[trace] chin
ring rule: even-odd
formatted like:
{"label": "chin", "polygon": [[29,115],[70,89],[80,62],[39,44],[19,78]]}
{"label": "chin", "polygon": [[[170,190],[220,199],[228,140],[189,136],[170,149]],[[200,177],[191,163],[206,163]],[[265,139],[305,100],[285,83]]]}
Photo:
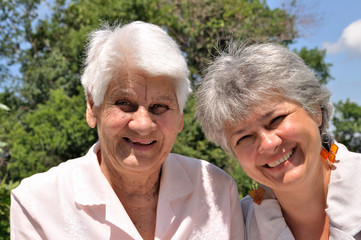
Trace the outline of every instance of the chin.
{"label": "chin", "polygon": [[304,183],[305,178],[303,173],[297,172],[293,172],[292,174],[288,174],[284,176],[283,181],[283,185],[286,187],[292,187],[294,189],[298,189],[294,187],[296,186],[296,185]]}
{"label": "chin", "polygon": [[[122,164],[124,168],[129,169],[127,170],[138,172],[145,171],[156,168],[158,164],[157,163],[159,162],[155,162],[148,159],[143,159],[134,158],[130,159],[124,160]],[[160,163],[158,167],[160,168],[161,164]]]}

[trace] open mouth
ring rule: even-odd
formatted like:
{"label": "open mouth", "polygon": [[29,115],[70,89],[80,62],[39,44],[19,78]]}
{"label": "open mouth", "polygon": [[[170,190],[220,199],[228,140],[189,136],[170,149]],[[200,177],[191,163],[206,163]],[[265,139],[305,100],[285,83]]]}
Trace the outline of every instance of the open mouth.
{"label": "open mouth", "polygon": [[154,144],[156,141],[157,140],[149,141],[134,141],[128,138],[124,137],[124,139],[130,143],[137,145],[147,146],[150,145]]}
{"label": "open mouth", "polygon": [[292,150],[280,159],[271,163],[266,164],[265,166],[269,168],[273,168],[278,166],[286,161],[293,155],[294,151],[294,149],[292,149]]}

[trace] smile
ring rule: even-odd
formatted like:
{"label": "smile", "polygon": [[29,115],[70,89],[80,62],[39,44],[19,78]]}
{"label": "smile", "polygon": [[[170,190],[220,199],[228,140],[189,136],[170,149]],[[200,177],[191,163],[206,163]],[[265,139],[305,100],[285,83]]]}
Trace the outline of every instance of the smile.
{"label": "smile", "polygon": [[147,146],[145,145],[150,145],[156,142],[155,140],[151,141],[145,141],[137,140],[133,140],[129,138],[127,138],[125,137],[124,139],[129,142],[133,144],[139,145],[143,145]]}
{"label": "smile", "polygon": [[266,164],[267,167],[273,168],[281,164],[289,159],[292,155],[294,151],[294,149],[292,149],[292,150],[280,159],[274,162]]}

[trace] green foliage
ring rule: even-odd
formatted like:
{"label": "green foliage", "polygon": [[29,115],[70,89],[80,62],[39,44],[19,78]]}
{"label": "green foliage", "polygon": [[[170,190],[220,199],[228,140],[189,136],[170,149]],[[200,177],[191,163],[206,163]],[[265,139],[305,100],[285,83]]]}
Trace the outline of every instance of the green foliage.
{"label": "green foliage", "polygon": [[334,104],[335,108],[335,113],[332,122],[336,129],[333,133],[336,140],[346,145],[350,151],[358,152],[361,153],[361,106],[359,106],[355,103],[348,100],[344,102],[341,101],[336,104]]}
{"label": "green foliage", "polygon": [[[1,127],[0,134],[0,154],[4,153],[3,152],[3,151],[2,147],[3,148],[8,144],[5,142],[1,141],[2,137],[3,134],[4,136],[3,130]],[[10,109],[5,105],[1,103],[0,104],[0,111],[9,111]],[[2,119],[1,118],[3,117],[0,117],[0,122]],[[0,157],[1,159],[1,155]]]}
{"label": "green foliage", "polygon": [[84,154],[88,150],[84,147],[90,147],[96,140],[96,134],[95,130],[88,127],[85,118],[85,101],[82,95],[70,97],[66,95],[63,89],[59,89],[50,91],[50,99],[44,104],[38,104],[36,111],[26,114],[23,121],[14,123],[10,132],[8,142],[10,149],[11,158],[7,166],[7,171],[11,179],[15,180],[19,180],[35,173],[44,171],[55,165],[69,159],[78,157]]}
{"label": "green foliage", "polygon": [[27,44],[35,41],[31,37],[31,24],[37,16],[37,7],[39,6],[40,0],[25,1],[23,0],[14,0],[10,1],[0,1],[0,60],[0,86],[3,81],[12,81],[18,78],[9,70],[8,65],[12,65],[21,62],[23,57],[23,51],[27,46]]}
{"label": "green foliage", "polygon": [[322,84],[326,84],[331,80],[334,78],[330,75],[330,70],[329,68],[333,65],[329,63],[325,63],[324,58],[325,60],[326,50],[319,50],[318,48],[314,48],[309,50],[305,47],[304,47],[299,51],[295,51],[305,62],[310,68],[312,68]]}
{"label": "green foliage", "polygon": [[201,72],[207,65],[209,60],[216,56],[218,49],[224,49],[232,39],[251,39],[255,41],[262,40],[290,43],[297,34],[293,26],[294,22],[293,16],[290,16],[283,10],[278,9],[272,10],[262,1],[228,0],[204,1],[188,0],[175,0],[177,1],[162,0],[163,8],[170,13],[165,15],[160,22],[155,22],[156,24],[165,25],[170,33],[177,41],[180,45],[181,49],[187,54],[188,62],[195,85],[197,85],[196,79],[201,76]]}
{"label": "green foliage", "polygon": [[82,91],[79,92],[78,85],[79,87],[79,74],[72,71],[71,62],[61,53],[59,49],[55,48],[50,51],[43,52],[41,56],[34,58],[27,56],[27,61],[22,65],[21,69],[23,72],[23,80],[22,87],[20,91],[21,95],[27,106],[34,108],[38,103],[43,103],[49,99],[50,90],[61,88],[67,91],[67,95],[71,96],[74,95],[79,95]]}
{"label": "green foliage", "polygon": [[11,190],[18,186],[19,182],[14,182],[10,181],[10,183],[5,183],[5,177],[0,183],[0,233],[1,239],[10,239],[10,224],[8,220],[10,213],[10,194]]}
{"label": "green foliage", "polygon": [[0,142],[0,170],[4,163],[4,159],[6,155],[6,148],[8,144],[7,143],[5,140],[5,135],[4,127],[2,126],[4,121],[5,121],[7,114],[3,113],[5,111],[9,111],[10,109],[9,107],[1,103],[0,104]]}
{"label": "green foliage", "polygon": [[0,110],[5,110],[6,111],[10,110],[7,106],[1,103],[0,104]]}

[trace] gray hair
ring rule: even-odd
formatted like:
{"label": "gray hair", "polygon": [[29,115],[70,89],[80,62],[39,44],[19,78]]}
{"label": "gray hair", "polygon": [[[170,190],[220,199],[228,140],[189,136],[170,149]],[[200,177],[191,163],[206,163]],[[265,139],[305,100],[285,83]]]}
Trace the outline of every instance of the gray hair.
{"label": "gray hair", "polygon": [[320,108],[322,112],[322,123],[320,127],[320,132],[326,131],[332,110],[332,105],[329,103],[330,93],[326,87],[321,85],[315,74],[304,62],[299,56],[280,45],[272,43],[259,43],[247,46],[245,44],[237,45],[233,43],[229,47],[228,51],[220,54],[206,70],[205,75],[200,86],[196,93],[197,103],[196,115],[207,138],[227,151],[231,152],[230,147],[225,135],[225,124],[238,122],[246,119],[257,105],[267,103],[271,98],[280,97],[299,103],[310,115],[315,114]]}
{"label": "gray hair", "polygon": [[124,25],[118,25],[114,27],[107,25],[102,26],[102,28],[93,32],[89,36],[89,43],[87,47],[87,55],[84,72],[81,78],[81,82],[87,95],[88,93],[97,107],[101,104],[110,81],[116,79],[130,71],[139,71],[152,77],[161,76],[165,76],[175,81],[175,90],[180,111],[183,111],[188,95],[191,91],[190,82],[188,78],[189,73],[185,58],[175,41],[163,30],[159,26],[139,21]]}

